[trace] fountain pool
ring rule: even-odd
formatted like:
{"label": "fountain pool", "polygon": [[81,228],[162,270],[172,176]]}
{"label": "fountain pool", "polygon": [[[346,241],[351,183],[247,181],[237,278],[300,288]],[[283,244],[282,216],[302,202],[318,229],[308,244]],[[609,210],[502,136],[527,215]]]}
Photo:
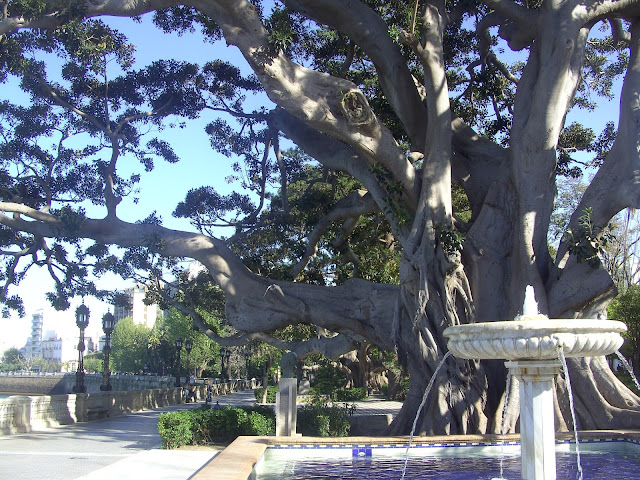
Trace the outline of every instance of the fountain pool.
{"label": "fountain pool", "polygon": [[[389,437],[385,438],[361,437],[339,438],[278,437],[240,437],[193,476],[193,480],[221,478],[228,480],[313,480],[318,479],[399,480],[408,438]],[[417,437],[410,451],[410,458],[406,479],[472,480],[489,480],[499,476],[499,459],[504,448],[505,456],[503,477],[509,480],[520,479],[520,456],[519,435],[505,435],[503,448],[502,437],[493,435],[457,435],[433,437]],[[640,432],[624,432],[580,431],[580,445],[585,480],[597,480],[611,478],[640,478]],[[571,433],[558,433],[556,447],[558,480],[574,480],[576,476],[575,444]]]}
{"label": "fountain pool", "polygon": [[[268,448],[256,468],[252,479],[259,480],[397,480],[404,460],[404,445],[372,446],[348,446],[344,447],[328,446],[315,448],[285,447]],[[499,445],[495,443],[481,444],[470,442],[465,445],[419,445],[411,448],[411,457],[406,478],[415,479],[466,480],[489,480],[498,476],[499,472],[498,458],[504,454],[503,477],[509,480],[521,478],[519,444]],[[636,478],[640,467],[640,444],[624,441],[592,441],[581,443],[585,478],[597,479],[608,478]],[[556,445],[557,475],[558,480],[572,480],[576,478],[575,446],[574,442],[561,442]]]}
{"label": "fountain pool", "polygon": [[[552,319],[536,313],[532,287],[528,287],[525,296],[525,313],[512,321],[501,321],[450,326],[443,333],[448,339],[448,350],[456,357],[466,359],[505,359],[510,372],[519,381],[520,406],[521,458],[522,480],[556,480],[556,464],[554,444],[555,433],[554,416],[554,378],[566,364],[565,357],[584,357],[608,355],[617,351],[623,343],[622,333],[626,331],[626,325],[617,321],[593,319]],[[579,480],[583,479],[580,464],[580,453],[577,458]],[[567,382],[571,405],[572,401],[569,381]]]}

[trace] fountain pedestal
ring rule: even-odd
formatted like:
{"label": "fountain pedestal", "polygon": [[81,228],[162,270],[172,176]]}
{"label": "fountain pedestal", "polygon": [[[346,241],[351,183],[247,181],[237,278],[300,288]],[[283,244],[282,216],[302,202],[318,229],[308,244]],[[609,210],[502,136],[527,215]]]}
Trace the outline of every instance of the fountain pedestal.
{"label": "fountain pedestal", "polygon": [[560,352],[566,357],[582,357],[608,355],[617,351],[623,342],[621,335],[627,329],[623,323],[609,320],[562,319],[549,319],[542,315],[530,315],[518,320],[468,324],[448,327],[443,333],[448,339],[448,347],[452,354],[459,358],[472,359],[505,359],[510,361],[506,364],[520,382],[520,419],[522,480],[556,480],[555,455],[554,378],[560,371]]}
{"label": "fountain pedestal", "polygon": [[522,478],[529,480],[556,479],[554,404],[553,397],[554,379],[561,369],[560,361],[543,361],[525,360],[506,362],[506,366],[510,369],[511,373],[519,382],[521,449]]}
{"label": "fountain pedestal", "polygon": [[296,369],[298,356],[293,352],[287,352],[282,357],[280,361],[283,376],[279,382],[279,390],[276,395],[276,436],[296,436],[297,410],[297,386]]}
{"label": "fountain pedestal", "polygon": [[297,394],[297,380],[294,378],[282,378],[279,382],[279,390],[276,395],[276,436],[296,436],[297,411],[297,404],[296,400]]}

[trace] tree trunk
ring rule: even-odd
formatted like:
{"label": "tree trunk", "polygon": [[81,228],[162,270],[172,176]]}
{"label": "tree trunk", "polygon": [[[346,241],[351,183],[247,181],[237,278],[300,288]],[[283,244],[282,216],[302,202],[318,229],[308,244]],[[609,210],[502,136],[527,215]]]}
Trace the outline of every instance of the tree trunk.
{"label": "tree trunk", "polygon": [[262,386],[263,388],[261,402],[263,404],[267,403],[267,398],[269,383],[269,376],[268,374],[270,366],[270,362],[263,366],[263,373]]}

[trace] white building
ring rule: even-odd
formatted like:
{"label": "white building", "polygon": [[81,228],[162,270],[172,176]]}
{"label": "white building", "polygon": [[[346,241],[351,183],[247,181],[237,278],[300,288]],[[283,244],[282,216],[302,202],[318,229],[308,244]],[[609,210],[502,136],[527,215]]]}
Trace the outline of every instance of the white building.
{"label": "white building", "polygon": [[27,359],[36,358],[42,358],[42,339],[43,317],[43,310],[38,310],[32,316],[31,336],[28,339],[25,346],[21,351]]}
{"label": "white building", "polygon": [[[42,357],[46,360],[62,363],[67,362],[75,362],[78,358],[78,349],[79,335],[60,338],[55,330],[47,330],[42,341]],[[96,345],[92,338],[85,336],[85,355],[96,351]]]}
{"label": "white building", "polygon": [[143,302],[147,291],[147,287],[143,285],[136,285],[135,287],[126,289],[125,292],[129,297],[129,308],[120,306],[114,308],[114,315],[116,322],[124,318],[129,317],[133,319],[134,324],[143,324],[150,328],[154,326],[156,319],[158,315],[162,316],[164,314],[157,304],[147,305]]}
{"label": "white building", "polygon": [[42,355],[44,359],[60,363],[77,360],[78,356],[78,352],[77,348],[79,337],[72,337],[60,338],[54,330],[48,330],[46,333],[42,342]]}

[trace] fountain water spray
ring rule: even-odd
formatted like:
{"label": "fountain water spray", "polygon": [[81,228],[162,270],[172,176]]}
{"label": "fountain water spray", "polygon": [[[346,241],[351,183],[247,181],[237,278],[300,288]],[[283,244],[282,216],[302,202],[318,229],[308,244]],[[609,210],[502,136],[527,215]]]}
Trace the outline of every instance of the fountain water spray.
{"label": "fountain water spray", "polygon": [[532,286],[527,286],[525,290],[525,296],[523,304],[523,310],[522,315],[516,316],[515,320],[519,320],[526,317],[534,317],[539,315],[538,305],[535,299],[535,294],[534,290]]}
{"label": "fountain water spray", "polygon": [[504,459],[505,455],[504,448],[504,437],[506,433],[505,428],[505,421],[508,408],[510,392],[511,380],[512,379],[511,370],[509,370],[507,375],[505,395],[504,404],[502,411],[501,418],[501,446],[500,469],[500,476],[496,478],[492,478],[491,480],[506,480],[503,475],[504,471]]}
{"label": "fountain water spray", "polygon": [[406,474],[406,470],[409,456],[409,451],[412,444],[413,439],[419,417],[422,410],[426,402],[428,395],[432,388],[438,373],[441,368],[444,364],[446,360],[451,354],[451,352],[447,352],[442,359],[438,365],[431,378],[426,388],[424,393],[420,404],[413,422],[412,428],[410,434],[409,442],[406,449],[405,454],[405,459],[402,473],[401,480],[404,480]]}
{"label": "fountain water spray", "polygon": [[615,352],[624,367],[631,376],[632,379],[637,389],[640,390],[640,384],[630,364],[624,356],[618,351]]}
{"label": "fountain water spray", "polygon": [[562,346],[558,344],[558,355],[563,367],[565,374],[565,378],[570,405],[570,409],[572,417],[576,449],[577,463],[577,468],[578,472],[577,476],[577,480],[582,480],[583,474],[581,463],[579,446],[578,435],[578,431],[575,410],[568,367]]}
{"label": "fountain water spray", "polygon": [[457,358],[474,359],[509,359],[506,365],[519,382],[522,480],[555,480],[555,434],[553,397],[554,379],[560,372],[561,364],[557,349],[560,344],[564,357],[579,357],[608,355],[617,351],[623,342],[621,335],[627,329],[623,323],[609,320],[567,319],[550,319],[537,313],[537,307],[532,297],[533,289],[527,289],[523,314],[515,321],[501,321],[450,326],[443,333],[449,339],[448,348]]}

